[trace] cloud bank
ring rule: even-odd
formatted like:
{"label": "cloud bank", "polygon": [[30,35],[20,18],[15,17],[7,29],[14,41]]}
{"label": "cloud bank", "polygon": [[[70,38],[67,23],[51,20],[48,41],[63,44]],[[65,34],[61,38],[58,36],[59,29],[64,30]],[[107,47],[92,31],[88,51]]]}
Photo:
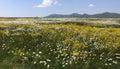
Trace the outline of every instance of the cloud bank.
{"label": "cloud bank", "polygon": [[35,7],[42,8],[48,7],[54,5],[55,5],[59,2],[56,0],[43,0],[41,4],[40,4]]}

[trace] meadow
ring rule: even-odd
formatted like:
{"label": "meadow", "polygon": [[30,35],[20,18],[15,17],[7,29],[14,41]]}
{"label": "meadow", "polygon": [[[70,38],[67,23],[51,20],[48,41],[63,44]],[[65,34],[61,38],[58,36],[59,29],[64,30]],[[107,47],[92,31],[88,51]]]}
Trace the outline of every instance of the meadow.
{"label": "meadow", "polygon": [[85,18],[61,18],[57,19],[53,18],[0,18],[0,69],[120,69],[120,20],[119,18],[113,19],[115,18],[89,18],[91,19]]}

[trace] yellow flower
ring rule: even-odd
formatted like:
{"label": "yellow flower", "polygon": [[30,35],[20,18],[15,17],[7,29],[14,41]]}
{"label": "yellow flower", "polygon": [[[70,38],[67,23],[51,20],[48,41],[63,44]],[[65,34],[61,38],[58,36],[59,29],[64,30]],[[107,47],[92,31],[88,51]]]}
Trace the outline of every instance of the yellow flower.
{"label": "yellow flower", "polygon": [[79,54],[79,52],[73,52],[73,56],[78,56]]}
{"label": "yellow flower", "polygon": [[74,48],[83,48],[84,46],[84,44],[80,43],[76,43],[76,42],[73,44]]}
{"label": "yellow flower", "polygon": [[9,35],[9,31],[7,30],[0,30],[0,33],[4,35]]}

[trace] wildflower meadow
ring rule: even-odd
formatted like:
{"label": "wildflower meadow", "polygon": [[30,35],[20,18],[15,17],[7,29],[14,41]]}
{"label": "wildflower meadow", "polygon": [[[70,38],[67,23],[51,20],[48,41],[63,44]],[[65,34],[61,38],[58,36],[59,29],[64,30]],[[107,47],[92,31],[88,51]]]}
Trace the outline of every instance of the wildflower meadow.
{"label": "wildflower meadow", "polygon": [[48,23],[50,24],[30,23],[23,24],[19,23],[0,23],[0,68],[3,69],[120,69],[120,28],[117,28],[113,26],[102,25],[100,24],[80,25],[71,23],[65,24],[56,24]]}

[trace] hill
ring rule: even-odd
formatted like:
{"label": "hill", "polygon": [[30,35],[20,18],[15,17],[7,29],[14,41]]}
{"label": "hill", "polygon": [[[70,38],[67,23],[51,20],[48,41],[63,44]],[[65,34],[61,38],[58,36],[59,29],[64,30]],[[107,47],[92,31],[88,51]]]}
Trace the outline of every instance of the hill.
{"label": "hill", "polygon": [[93,14],[94,15],[85,14],[73,13],[68,15],[60,14],[52,14],[45,17],[49,18],[70,18],[75,17],[88,18],[120,18],[120,13],[116,13],[104,12],[105,13]]}

